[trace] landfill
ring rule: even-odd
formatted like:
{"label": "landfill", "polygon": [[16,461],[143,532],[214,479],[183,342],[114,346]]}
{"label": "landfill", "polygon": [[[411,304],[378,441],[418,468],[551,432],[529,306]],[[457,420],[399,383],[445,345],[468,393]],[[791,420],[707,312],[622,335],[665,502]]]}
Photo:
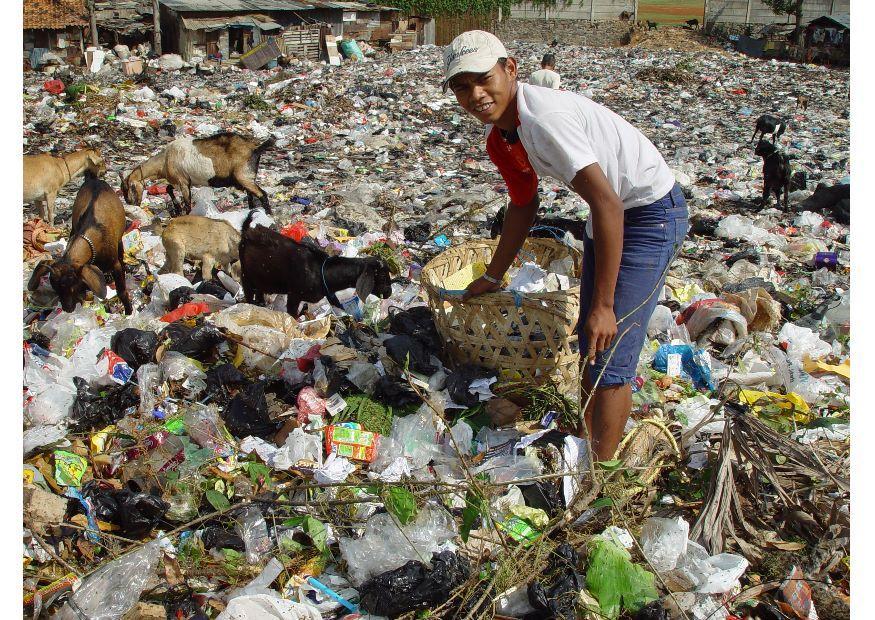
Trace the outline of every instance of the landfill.
{"label": "landfill", "polygon": [[[134,167],[174,140],[232,131],[274,144],[262,157],[257,182],[269,198],[271,214],[259,211],[255,221],[334,256],[381,258],[391,272],[391,295],[359,297],[353,287],[305,306],[299,318],[289,314],[282,293],[249,304],[233,265],[215,265],[206,281],[199,263],[186,260],[183,274],[161,272],[168,255],[160,234],[174,212],[166,181],[148,182],[140,204],[124,203],[123,267],[134,311],[126,316],[114,287],[64,313],[48,279],[26,287],[38,262],[64,254],[78,179],[60,190],[53,224],[26,207],[23,239],[24,615],[35,618],[575,618],[849,618],[850,540],[850,251],[849,74],[845,69],[747,58],[718,43],[687,52],[644,45],[610,48],[507,42],[525,78],[548,49],[556,54],[563,85],[613,109],[647,134],[670,164],[690,206],[691,230],[668,275],[640,358],[627,434],[614,460],[595,462],[578,430],[580,392],[529,381],[500,367],[452,359],[420,279],[428,262],[466,243],[489,238],[494,216],[507,202],[505,186],[485,153],[483,129],[441,90],[442,50],[432,45],[392,54],[361,44],[363,59],[337,65],[289,59],[272,69],[194,66],[172,57],[145,60],[145,73],[128,76],[110,50],[96,72],[55,71],[49,83],[43,73],[24,73],[24,148],[27,155],[99,148],[106,165],[105,181],[116,191]],[[789,119],[779,145],[789,157],[797,181],[786,208],[761,201],[764,175],[749,135],[763,112]],[[522,256],[503,285],[518,297],[567,294],[578,286],[570,261],[542,264]],[[236,188],[195,187],[191,214],[227,221],[239,232],[251,206]],[[589,207],[567,187],[541,180],[542,218],[586,219]],[[443,287],[451,293],[476,277],[483,265],[470,264]],[[561,230],[553,239],[573,256],[581,240]],[[798,95],[810,96],[807,110],[795,109]]]}

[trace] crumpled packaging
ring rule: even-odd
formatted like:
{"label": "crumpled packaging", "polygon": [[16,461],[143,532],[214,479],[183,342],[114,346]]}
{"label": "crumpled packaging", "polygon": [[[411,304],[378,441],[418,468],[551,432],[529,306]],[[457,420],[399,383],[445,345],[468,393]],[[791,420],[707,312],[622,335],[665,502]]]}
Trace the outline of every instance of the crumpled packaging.
{"label": "crumpled packaging", "polygon": [[748,321],[748,331],[752,332],[765,331],[770,332],[777,328],[781,318],[781,307],[764,288],[759,287],[746,290],[736,294],[730,293],[723,294],[723,299],[739,308],[742,315]]}

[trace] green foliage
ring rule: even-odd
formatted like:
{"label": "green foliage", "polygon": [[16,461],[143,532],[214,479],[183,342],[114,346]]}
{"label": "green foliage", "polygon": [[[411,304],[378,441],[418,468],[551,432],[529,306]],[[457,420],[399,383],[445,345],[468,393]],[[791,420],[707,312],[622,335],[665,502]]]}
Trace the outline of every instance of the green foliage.
{"label": "green foliage", "polygon": [[768,7],[777,15],[793,15],[801,18],[802,12],[803,0],[762,0],[764,4]]}
{"label": "green foliage", "polygon": [[417,513],[417,509],[414,495],[406,488],[399,486],[392,486],[387,489],[383,495],[384,504],[388,512],[397,518],[402,526],[410,523],[415,517]]}
{"label": "green foliage", "polygon": [[220,491],[213,489],[208,489],[205,493],[207,500],[215,510],[224,510],[230,507],[230,502],[226,496]]}
{"label": "green foliage", "polygon": [[481,15],[486,15],[497,11],[500,6],[505,12],[510,11],[511,1],[507,0],[400,0],[391,4],[400,9],[405,13],[409,15],[446,16]]}
{"label": "green foliage", "polygon": [[482,497],[473,489],[469,489],[466,494],[465,501],[466,505],[462,514],[462,527],[460,533],[463,542],[467,542],[470,532],[474,525],[476,519],[484,514],[484,509],[485,503]]}

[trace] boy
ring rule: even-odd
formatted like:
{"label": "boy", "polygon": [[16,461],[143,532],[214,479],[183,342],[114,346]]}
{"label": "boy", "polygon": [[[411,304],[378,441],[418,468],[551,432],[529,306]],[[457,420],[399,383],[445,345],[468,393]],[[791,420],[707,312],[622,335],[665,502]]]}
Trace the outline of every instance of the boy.
{"label": "boy", "polygon": [[559,89],[560,83],[560,75],[555,70],[555,56],[551,53],[546,53],[543,57],[541,63],[541,69],[532,73],[529,79],[529,83],[533,85],[538,86],[555,89]]}
{"label": "boy", "polygon": [[473,30],[458,36],[445,50],[445,86],[449,86],[464,109],[487,126],[487,151],[507,184],[511,204],[506,215],[499,244],[484,276],[469,285],[464,300],[495,290],[526,239],[538,208],[538,176],[551,176],[571,186],[589,205],[592,213],[587,223],[581,282],[580,351],[586,358],[582,380],[586,393],[596,392],[585,415],[596,460],[612,459],[631,410],[631,387],[649,319],[657,302],[669,264],[681,247],[688,228],[686,204],[672,173],[655,147],[642,133],[613,112],[576,93],[548,89],[517,82],[517,65],[494,34]]}

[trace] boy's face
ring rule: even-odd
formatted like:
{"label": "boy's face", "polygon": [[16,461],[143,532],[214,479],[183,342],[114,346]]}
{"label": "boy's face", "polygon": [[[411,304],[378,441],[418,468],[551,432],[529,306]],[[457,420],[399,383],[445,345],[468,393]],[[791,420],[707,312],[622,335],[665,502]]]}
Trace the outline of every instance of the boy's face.
{"label": "boy's face", "polygon": [[448,84],[459,104],[468,112],[484,124],[495,123],[504,114],[512,100],[517,73],[516,61],[512,58],[508,58],[503,66],[498,62],[485,74],[465,73],[454,76]]}

